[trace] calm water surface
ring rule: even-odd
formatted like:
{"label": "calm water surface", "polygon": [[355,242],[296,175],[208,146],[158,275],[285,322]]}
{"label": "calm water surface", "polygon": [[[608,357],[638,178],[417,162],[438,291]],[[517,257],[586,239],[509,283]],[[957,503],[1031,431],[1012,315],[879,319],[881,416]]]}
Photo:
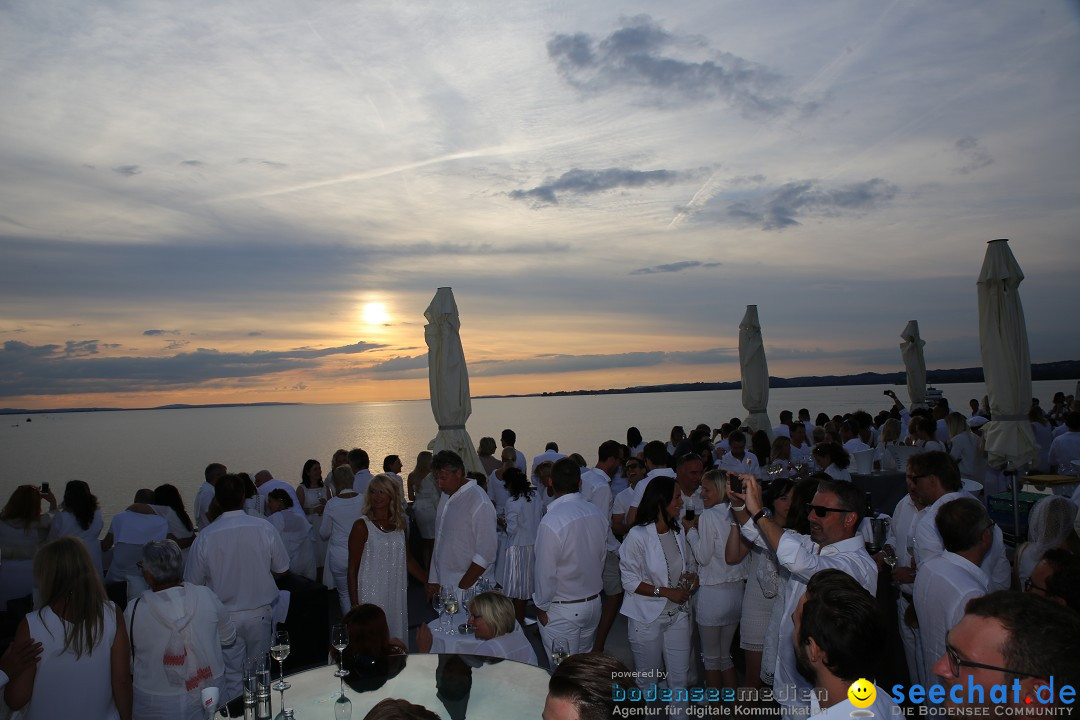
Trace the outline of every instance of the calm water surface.
{"label": "calm water surface", "polygon": [[[5,502],[15,485],[49,480],[59,497],[65,481],[75,478],[86,480],[100,500],[106,520],[130,503],[136,489],[170,482],[179,487],[189,510],[207,464],[220,461],[234,471],[270,470],[278,479],[296,483],[305,460],[314,456],[327,468],[334,449],[360,446],[369,452],[373,472],[381,469],[383,456],[393,453],[402,456],[406,474],[437,431],[428,401],[410,402],[83,413],[35,415],[29,424],[23,416],[3,416],[0,431],[0,503]],[[745,417],[740,390],[596,396],[475,399],[468,429],[475,443],[484,435],[497,438],[503,428],[510,427],[518,433],[518,447],[529,457],[542,451],[546,442],[556,440],[563,452],[579,452],[593,464],[597,447],[607,438],[625,441],[626,428],[635,424],[647,439],[667,439],[671,427],[679,423],[688,429],[702,421],[714,426],[733,417]],[[775,423],[780,410],[805,407],[816,413],[840,414],[862,408],[874,413],[892,404],[883,394],[886,385],[775,389],[770,392],[770,416]],[[985,395],[983,384],[957,384],[940,386],[954,407],[966,413],[968,399]],[[1047,408],[1054,391],[1073,392],[1075,381],[1034,382],[1033,392]],[[904,398],[907,392],[901,387],[888,386]]]}

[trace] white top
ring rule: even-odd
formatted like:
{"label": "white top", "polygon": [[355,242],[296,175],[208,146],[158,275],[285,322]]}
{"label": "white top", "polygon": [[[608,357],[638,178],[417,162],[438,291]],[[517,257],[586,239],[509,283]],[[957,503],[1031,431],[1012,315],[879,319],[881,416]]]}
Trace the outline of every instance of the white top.
{"label": "white top", "polygon": [[147,542],[165,540],[168,532],[168,524],[164,518],[156,514],[146,514],[125,510],[113,516],[108,533],[112,535],[115,543],[112,561],[105,579],[108,583],[122,581],[130,575],[142,577],[136,566],[142,555],[142,546]]}
{"label": "white top", "polygon": [[496,509],[497,513],[505,512],[506,504],[510,497],[510,493],[506,488],[505,484],[496,474],[497,470],[491,472],[488,478],[488,485],[487,489],[489,497]]}
{"label": "white top", "polygon": [[369,469],[363,469],[354,474],[354,483],[352,489],[358,493],[362,497],[365,495],[371,480],[374,476]]}
{"label": "white top", "polygon": [[941,682],[940,678],[931,675],[930,669],[945,652],[945,637],[947,632],[961,620],[968,600],[986,594],[988,590],[987,578],[980,568],[961,556],[947,551],[919,565],[914,585],[913,601],[919,624],[919,633],[922,643],[925,670],[927,677],[919,680],[925,685]]}
{"label": "white top", "polygon": [[[878,573],[876,563],[867,552],[861,535],[820,547],[807,536],[794,533],[783,533],[777,549],[777,557],[781,567],[789,571],[784,588],[785,603],[778,637],[790,639],[779,642],[774,677],[774,688],[796,686],[798,691],[790,699],[780,702],[786,706],[806,706],[802,701],[812,687],[796,669],[794,649],[790,640],[794,631],[792,615],[806,589],[807,581],[818,571],[831,568],[840,569],[853,577],[872,595],[876,595]],[[742,527],[743,536],[765,548],[764,539],[749,519]]]}
{"label": "white top", "polygon": [[812,454],[813,446],[808,442],[801,446],[796,446],[793,442],[790,447],[791,461],[794,462],[804,462],[808,463],[812,462]]}
{"label": "white top", "polygon": [[204,481],[197,492],[193,505],[194,519],[196,527],[201,530],[209,525],[210,521],[208,515],[210,505],[215,495],[215,486],[209,483]]}
{"label": "white top", "polygon": [[539,491],[536,491],[528,501],[525,496],[509,499],[506,504],[506,530],[509,546],[531,546],[535,544],[539,526],[543,512],[543,506]]}
{"label": "white top", "polygon": [[730,452],[725,453],[718,461],[717,468],[730,472],[742,474],[752,474],[761,478],[761,471],[757,456],[748,450],[744,450],[744,455],[742,459],[738,459]]}
{"label": "white top", "polygon": [[267,520],[247,515],[241,509],[224,513],[197,535],[186,564],[185,581],[210,587],[229,611],[252,610],[271,604],[279,594],[272,573],[283,573],[289,569],[289,556],[278,532]]}
{"label": "white top", "polygon": [[116,607],[108,600],[103,608],[104,630],[94,648],[77,659],[73,651],[64,651],[64,631],[70,625],[47,607],[38,612],[30,612],[26,617],[31,638],[44,646],[36,672],[31,699],[22,711],[24,720],[67,718],[84,718],[96,720],[113,720],[120,717],[113,701],[111,681],[111,650],[116,632]]}
{"label": "white top", "polygon": [[408,631],[407,601],[406,536],[404,530],[381,531],[366,515],[362,520],[366,526],[368,535],[359,564],[357,579],[357,598],[359,604],[371,603],[380,607],[385,613],[391,637],[406,640]]}
{"label": "white top", "polygon": [[1051,472],[1057,472],[1058,466],[1070,463],[1074,460],[1080,460],[1080,432],[1067,431],[1060,435],[1055,437],[1050,447],[1048,458]]}
{"label": "white top", "polygon": [[51,541],[63,536],[71,536],[79,538],[87,548],[99,573],[103,576],[102,552],[99,537],[103,528],[103,521],[100,510],[95,510],[93,518],[88,528],[84,529],[79,525],[74,515],[65,510],[58,513],[54,516],[49,529],[47,540]]}
{"label": "white top", "polygon": [[[893,514],[889,531],[891,544],[897,558],[897,567],[910,568],[913,558],[908,549],[913,547],[914,530],[915,522],[919,517],[919,513],[909,493],[898,502]],[[912,583],[899,584],[903,592],[912,592]]]}
{"label": "white top", "polygon": [[25,527],[2,520],[0,520],[0,548],[3,554],[0,560],[5,559],[15,560],[22,559],[28,560],[33,558],[39,546],[43,543],[50,525],[51,515],[44,514],[39,517],[37,521]]}
{"label": "white top", "polygon": [[566,455],[554,450],[546,450],[532,459],[530,477],[535,483],[536,479],[536,469],[539,464],[548,461],[554,462],[567,457]]}
{"label": "white top", "polygon": [[293,574],[302,576],[312,580],[316,579],[317,569],[317,562],[314,543],[312,539],[312,528],[305,516],[285,511],[279,511],[268,516],[267,520],[278,532],[286,548],[290,563],[290,570]]}
{"label": "white top", "polygon": [[[972,497],[965,491],[947,493],[922,511],[915,521],[914,542],[917,568],[921,568],[926,561],[945,552],[944,545],[935,523],[937,513],[941,506],[950,501],[962,497]],[[993,528],[993,544],[983,559],[981,566],[989,581],[989,591],[1008,589],[1011,583],[1011,568],[1005,553],[1005,548],[1001,528],[995,524]]]}
{"label": "white top", "polygon": [[606,554],[606,522],[593,505],[583,500],[579,493],[570,493],[554,499],[540,523],[535,548],[535,591],[533,595],[534,604],[538,609],[547,611],[553,600],[579,600],[598,594],[602,586],[602,577]]}
{"label": "white top", "polygon": [[608,551],[618,551],[619,543],[610,529],[610,522],[613,499],[610,483],[611,479],[604,471],[598,468],[582,469],[581,497],[596,507],[607,522],[608,528],[606,546]]}
{"label": "white top", "polygon": [[790,426],[785,424],[780,424],[772,428],[772,433],[774,437],[782,436],[790,439]]}
{"label": "white top", "polygon": [[257,487],[258,494],[266,498],[272,490],[281,489],[288,493],[293,503],[289,510],[301,516],[305,516],[306,514],[293,486],[278,479],[271,479]]}
{"label": "white top", "polygon": [[[448,635],[443,628],[439,617],[429,623],[432,634],[431,653],[449,653],[482,656],[516,661],[538,666],[538,660],[532,645],[519,624],[515,624],[515,629],[509,633],[486,640],[479,640],[472,634]],[[458,621],[455,615],[454,622]]]}
{"label": "white top", "polygon": [[364,499],[362,494],[349,497],[337,496],[330,498],[325,506],[319,530],[319,536],[323,539],[329,539],[329,562],[332,572],[342,572],[347,568],[348,554],[348,538],[354,523],[361,517]]}
{"label": "white top", "polygon": [[842,469],[834,464],[831,464],[823,470],[832,478],[836,480],[851,481],[851,474],[849,469]]}
{"label": "white top", "polygon": [[631,508],[638,508],[648,485],[653,478],[661,476],[669,477],[673,479],[676,477],[674,471],[668,468],[664,467],[651,470],[637,484],[633,490],[633,495],[631,501]]}
{"label": "white top", "polygon": [[435,544],[428,582],[458,587],[462,577],[473,563],[485,568],[490,568],[496,560],[498,549],[495,509],[483,489],[478,486],[474,480],[469,480],[452,495],[444,498],[437,510]]}
{"label": "white top", "polygon": [[856,708],[847,698],[823,710],[815,696],[811,694],[810,703],[811,711],[810,716],[816,720],[849,720],[858,715],[852,715],[853,711],[863,712],[868,711],[873,713],[872,718],[892,718],[898,716],[900,712],[888,691],[875,685],[876,695],[874,702],[868,707],[864,709]]}
{"label": "white top", "polygon": [[629,530],[620,549],[620,568],[624,597],[620,612],[629,618],[643,622],[652,622],[660,616],[669,602],[668,598],[639,595],[635,592],[642,582],[658,587],[671,587],[671,578],[688,571],[691,566],[685,533],[674,534],[682,563],[679,567],[670,567],[654,522],[646,525],[636,525]]}
{"label": "white top", "polygon": [[631,503],[636,493],[636,488],[628,487],[617,494],[613,500],[611,514],[612,518],[618,517],[625,523],[625,516],[631,506]]}
{"label": "white top", "polygon": [[873,449],[856,436],[843,444],[843,448],[850,456],[857,452]]}
{"label": "white top", "polygon": [[125,613],[125,621],[135,652],[133,667],[135,690],[152,695],[182,695],[187,693],[185,686],[174,684],[166,674],[162,660],[170,640],[171,630],[176,630],[194,656],[203,662],[198,664],[209,669],[209,680],[223,675],[225,669],[222,646],[232,644],[236,636],[235,628],[223,604],[209,588],[199,585],[187,584],[156,592],[149,590],[128,604]]}
{"label": "white top", "polygon": [[160,505],[150,505],[154,512],[166,520],[169,534],[181,539],[185,539],[194,535],[194,531],[188,529],[178,515],[171,507]]}
{"label": "white top", "polygon": [[972,432],[966,430],[954,436],[949,452],[950,456],[956,461],[962,477],[970,478],[982,483],[985,473],[985,463],[982,459],[978,439]]}
{"label": "white top", "polygon": [[725,560],[726,542],[729,536],[732,518],[729,505],[725,503],[705,509],[698,520],[697,527],[690,530],[687,534],[687,539],[698,565],[699,580],[701,585],[709,585],[746,580],[748,573],[748,556],[738,563],[730,566]]}

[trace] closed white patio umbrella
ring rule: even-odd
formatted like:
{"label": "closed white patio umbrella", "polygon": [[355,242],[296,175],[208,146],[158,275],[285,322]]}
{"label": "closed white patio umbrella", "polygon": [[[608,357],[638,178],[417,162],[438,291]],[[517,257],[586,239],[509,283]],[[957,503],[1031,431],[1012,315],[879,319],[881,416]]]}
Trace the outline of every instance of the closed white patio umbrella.
{"label": "closed white patio umbrella", "polygon": [[472,412],[469,379],[460,336],[460,320],[457,305],[450,287],[438,288],[435,296],[424,313],[428,323],[425,327],[425,339],[429,349],[428,360],[430,398],[433,414],[438,426],[438,433],[428,446],[434,454],[442,450],[452,450],[463,459],[466,471],[484,472],[475,447],[466,429],[466,422]]}
{"label": "closed white patio umbrella", "polygon": [[925,342],[921,339],[917,320],[910,320],[901,335],[903,341],[900,345],[901,353],[906,373],[906,383],[911,408],[926,407],[926,397],[927,377],[924,353]]}
{"label": "closed white patio umbrella", "polygon": [[739,351],[741,379],[742,404],[749,414],[748,423],[752,430],[764,430],[769,437],[770,443],[773,439],[772,425],[767,412],[769,393],[769,375],[757,309],[757,305],[748,305],[739,327]]}
{"label": "closed white patio umbrella", "polygon": [[1018,288],[1024,276],[1006,240],[1001,239],[989,242],[977,284],[981,355],[992,420],[982,426],[989,466],[1005,470],[1012,480],[1014,531],[1018,531],[1018,482],[1015,471],[1029,462],[1037,460],[1039,448],[1027,415],[1031,405],[1031,367],[1026,323]]}

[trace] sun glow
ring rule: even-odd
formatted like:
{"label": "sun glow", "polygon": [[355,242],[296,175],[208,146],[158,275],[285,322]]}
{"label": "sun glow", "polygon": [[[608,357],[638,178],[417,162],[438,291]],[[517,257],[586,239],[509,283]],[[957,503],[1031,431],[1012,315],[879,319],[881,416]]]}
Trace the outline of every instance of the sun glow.
{"label": "sun glow", "polygon": [[376,302],[365,303],[362,309],[362,316],[365,323],[371,325],[385,325],[389,320],[389,316],[385,304]]}

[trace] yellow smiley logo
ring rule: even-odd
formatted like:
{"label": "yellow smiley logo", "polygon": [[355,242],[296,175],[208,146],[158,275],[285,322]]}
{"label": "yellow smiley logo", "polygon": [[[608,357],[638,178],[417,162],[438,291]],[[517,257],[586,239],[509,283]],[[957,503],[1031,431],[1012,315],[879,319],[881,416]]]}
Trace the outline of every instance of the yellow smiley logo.
{"label": "yellow smiley logo", "polygon": [[858,708],[866,708],[872,705],[876,698],[876,688],[874,684],[863,678],[860,678],[849,687],[848,694],[848,698],[853,705]]}

